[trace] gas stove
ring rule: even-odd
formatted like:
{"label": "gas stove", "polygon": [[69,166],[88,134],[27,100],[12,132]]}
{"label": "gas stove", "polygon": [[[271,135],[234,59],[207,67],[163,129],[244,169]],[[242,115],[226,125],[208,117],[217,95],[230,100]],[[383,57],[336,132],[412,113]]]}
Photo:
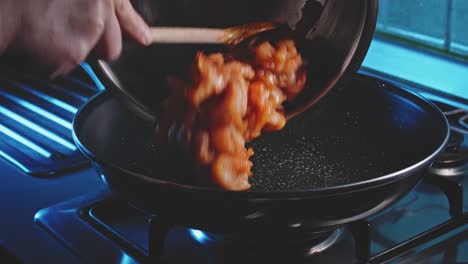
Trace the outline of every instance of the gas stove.
{"label": "gas stove", "polygon": [[454,178],[463,176],[467,176],[468,170],[468,144],[467,140],[468,122],[468,109],[456,108],[440,102],[434,102],[445,114],[451,125],[451,134],[447,149],[431,167],[430,172],[434,174]]}
{"label": "gas stove", "polygon": [[468,260],[468,246],[465,241],[468,236],[468,215],[462,213],[461,203],[463,186],[444,178],[428,177],[427,182],[420,185],[406,197],[389,209],[365,221],[357,222],[343,229],[334,230],[322,237],[304,244],[280,246],[282,241],[277,241],[272,245],[250,245],[238,239],[211,234],[198,230],[181,227],[167,228],[167,223],[158,221],[158,216],[148,214],[117,198],[105,191],[71,200],[38,212],[35,217],[36,222],[45,230],[58,239],[86,263],[142,263],[153,259],[158,263],[240,263],[286,263],[354,263],[360,261],[378,263],[390,260],[412,263],[427,262],[435,260],[445,263]]}
{"label": "gas stove", "polygon": [[[443,110],[451,125],[451,135],[448,147],[427,171],[423,181],[413,190],[399,201],[377,215],[319,235],[304,234],[298,237],[288,237],[274,229],[268,238],[260,241],[241,236],[213,234],[183,226],[176,226],[164,219],[164,215],[154,215],[146,212],[121,199],[108,190],[94,170],[84,165],[82,160],[78,159],[79,169],[34,177],[33,168],[44,168],[47,162],[37,163],[41,166],[26,168],[20,164],[0,162],[3,184],[0,188],[3,198],[0,204],[4,210],[10,212],[1,219],[0,244],[27,263],[240,263],[355,263],[362,262],[379,263],[383,262],[414,263],[455,263],[468,262],[468,136],[468,107],[455,107],[443,100],[433,100]],[[65,131],[58,131],[57,135],[65,135]],[[25,173],[21,173],[19,169],[23,168]]]}
{"label": "gas stove", "polygon": [[115,196],[109,191],[102,191],[67,201],[40,211],[35,215],[35,222],[45,231],[60,241],[82,261],[92,263],[205,263],[351,263],[361,262],[378,263],[395,260],[399,263],[424,263],[431,262],[450,263],[468,261],[468,214],[463,204],[467,202],[468,174],[468,131],[466,124],[468,113],[466,109],[457,108],[438,102],[434,102],[443,110],[451,124],[451,134],[449,146],[427,171],[422,183],[397,203],[384,211],[368,219],[355,222],[343,227],[318,235],[303,234],[299,237],[290,238],[280,234],[280,230],[272,230],[272,234],[266,239],[260,241],[234,235],[212,234],[182,226],[174,226],[171,222],[166,222],[163,215],[153,215],[137,208]]}

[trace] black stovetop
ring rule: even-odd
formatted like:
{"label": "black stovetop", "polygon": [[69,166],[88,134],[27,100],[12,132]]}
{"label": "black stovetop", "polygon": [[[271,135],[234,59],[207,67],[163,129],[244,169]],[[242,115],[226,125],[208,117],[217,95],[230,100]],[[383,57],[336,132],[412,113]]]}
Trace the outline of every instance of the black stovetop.
{"label": "black stovetop", "polygon": [[[166,236],[163,249],[156,247],[152,253],[156,255],[157,263],[316,263],[352,263],[357,262],[356,244],[366,244],[365,233],[369,232],[371,239],[371,261],[378,263],[391,259],[399,262],[418,263],[434,261],[446,263],[468,261],[468,227],[455,228],[468,222],[468,216],[454,212],[451,218],[448,200],[435,184],[422,183],[412,192],[392,207],[364,222],[358,222],[355,226],[337,230],[329,240],[337,242],[329,247],[324,243],[314,245],[317,254],[309,250],[309,256],[304,256],[303,252],[285,248],[260,249],[237,244],[201,231],[182,227],[173,227]],[[104,190],[98,193],[77,198],[41,211],[36,216],[36,222],[43,228],[62,242],[85,262],[100,263],[134,263],[144,262],[149,259],[151,223],[157,228],[164,228],[164,223],[158,223],[158,216],[150,215],[113,196]],[[435,229],[425,235],[431,242],[425,243],[416,240],[412,242],[419,244],[414,251],[406,249],[406,245],[400,246],[404,241],[425,232],[439,225],[439,229]],[[448,229],[454,229],[441,240],[436,237],[440,233],[449,233]],[[462,184],[468,188],[468,180]],[[320,245],[326,250],[320,252]],[[452,206],[457,206],[455,201]]]}
{"label": "black stovetop", "polygon": [[[135,263],[153,260],[158,263],[353,263],[363,259],[377,262],[388,261],[402,263],[445,263],[468,262],[468,218],[466,214],[468,205],[468,169],[463,157],[468,151],[468,133],[461,121],[468,112],[438,103],[447,114],[452,125],[451,145],[440,162],[434,165],[423,182],[397,203],[375,216],[332,232],[321,240],[299,248],[259,248],[242,244],[227,238],[184,227],[167,228],[170,224],[162,222],[162,217],[144,212],[112,195],[90,167],[46,179],[35,178],[23,173],[4,161],[0,160],[0,176],[2,180],[0,205],[4,213],[0,221],[0,242],[26,263]],[[169,231],[164,237],[164,230]]]}

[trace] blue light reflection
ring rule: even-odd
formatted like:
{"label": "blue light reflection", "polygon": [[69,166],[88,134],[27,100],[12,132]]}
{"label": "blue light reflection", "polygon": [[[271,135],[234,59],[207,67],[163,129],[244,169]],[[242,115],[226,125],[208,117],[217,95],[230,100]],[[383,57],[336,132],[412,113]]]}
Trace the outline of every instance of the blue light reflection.
{"label": "blue light reflection", "polygon": [[34,95],[47,101],[65,110],[74,114],[79,110],[75,107],[69,104],[52,97],[44,93],[40,92],[25,85],[14,81],[10,81],[18,87],[24,90],[29,93]]}
{"label": "blue light reflection", "polygon": [[69,142],[55,134],[43,128],[32,122],[21,116],[2,106],[0,106],[0,113],[31,129],[44,136],[52,140],[73,151],[77,149],[75,145]]}
{"label": "blue light reflection", "polygon": [[426,52],[422,52],[417,49],[387,41],[378,38],[373,40],[366,57],[362,64],[363,68],[367,68],[395,79],[405,80],[406,82],[418,84],[418,85],[438,90],[466,99],[468,99],[468,89],[466,89],[466,76],[468,76],[468,67],[463,63],[440,56]]}
{"label": "blue light reflection", "polygon": [[[55,85],[51,83],[49,86],[55,89],[61,91],[59,92],[64,93],[71,97],[75,98],[83,102],[87,101],[89,99],[86,97],[81,95],[76,92],[75,92],[70,89],[64,88],[61,86]],[[78,80],[77,80],[69,78],[66,79],[76,83],[77,82],[79,82],[79,85],[83,86],[87,85],[87,84]]]}
{"label": "blue light reflection", "polygon": [[0,94],[5,97],[18,104],[36,113],[64,127],[71,130],[73,125],[69,122],[41,108],[22,99],[13,95],[7,93],[3,91],[0,91]]}
{"label": "blue light reflection", "polygon": [[96,75],[89,64],[85,63],[82,63],[81,66],[86,73],[88,73],[89,77],[91,78],[99,90],[101,91],[105,89],[105,87]]}
{"label": "blue light reflection", "polygon": [[14,165],[18,167],[26,173],[30,173],[30,170],[27,168],[22,164],[18,161],[6,153],[4,151],[0,150],[0,156],[2,157]]}
{"label": "blue light reflection", "polygon": [[20,143],[34,151],[47,158],[51,158],[52,154],[43,148],[39,146],[33,142],[27,139],[13,131],[6,127],[1,124],[0,125],[0,132],[15,140]]}

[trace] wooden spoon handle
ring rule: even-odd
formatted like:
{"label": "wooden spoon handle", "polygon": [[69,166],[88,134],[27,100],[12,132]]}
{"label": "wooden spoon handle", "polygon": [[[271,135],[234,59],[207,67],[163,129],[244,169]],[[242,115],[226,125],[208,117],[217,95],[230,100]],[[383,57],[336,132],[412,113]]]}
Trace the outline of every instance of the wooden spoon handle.
{"label": "wooden spoon handle", "polygon": [[224,43],[227,37],[227,32],[223,29],[199,28],[168,27],[155,27],[151,28],[153,39],[153,43],[188,43],[195,44],[193,43],[208,44],[220,44]]}

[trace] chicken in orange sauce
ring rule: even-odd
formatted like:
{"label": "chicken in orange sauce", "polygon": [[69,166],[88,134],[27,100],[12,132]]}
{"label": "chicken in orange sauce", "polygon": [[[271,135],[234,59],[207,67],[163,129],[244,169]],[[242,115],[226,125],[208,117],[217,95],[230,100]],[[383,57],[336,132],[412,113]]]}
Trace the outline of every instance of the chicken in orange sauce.
{"label": "chicken in orange sauce", "polygon": [[244,147],[246,143],[260,136],[263,131],[281,130],[285,125],[286,119],[282,104],[286,101],[291,101],[303,90],[306,80],[306,72],[303,66],[303,62],[293,40],[283,40],[273,45],[267,42],[247,48],[241,59],[234,55],[217,53],[208,55],[199,52],[192,67],[189,80],[183,81],[179,79],[172,81],[170,95],[164,104],[164,114],[159,129],[160,134],[178,138],[193,162],[194,168],[200,176],[202,182],[211,182],[225,190],[240,191],[250,189],[249,179],[252,175],[252,163],[249,159],[254,153],[253,149]]}

